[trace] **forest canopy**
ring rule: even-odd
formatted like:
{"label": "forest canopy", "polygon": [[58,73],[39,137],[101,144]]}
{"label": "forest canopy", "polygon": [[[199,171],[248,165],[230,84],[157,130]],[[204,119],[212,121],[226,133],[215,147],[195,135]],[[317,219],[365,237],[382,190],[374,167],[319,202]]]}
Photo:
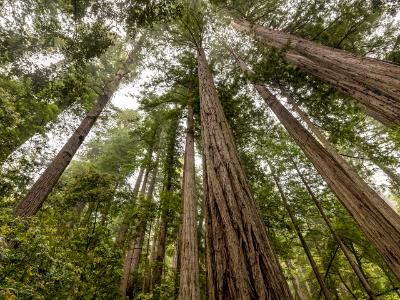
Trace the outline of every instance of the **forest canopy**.
{"label": "forest canopy", "polygon": [[0,299],[220,299],[400,299],[400,3],[394,0],[0,0]]}

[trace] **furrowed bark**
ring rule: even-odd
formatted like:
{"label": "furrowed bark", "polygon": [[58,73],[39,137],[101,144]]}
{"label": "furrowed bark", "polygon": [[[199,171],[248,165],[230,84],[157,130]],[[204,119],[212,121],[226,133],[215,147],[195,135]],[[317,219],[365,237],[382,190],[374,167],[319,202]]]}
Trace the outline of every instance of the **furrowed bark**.
{"label": "furrowed bark", "polygon": [[58,181],[60,177],[70,162],[88,134],[99,116],[118,88],[121,81],[129,72],[129,68],[134,62],[143,42],[143,34],[134,49],[130,52],[126,61],[110,80],[104,90],[104,94],[100,95],[98,101],[85,117],[79,126],[60,151],[28,192],[26,196],[18,203],[14,210],[14,215],[20,217],[29,217],[36,214]]}
{"label": "furrowed bark", "polygon": [[285,208],[290,218],[296,233],[300,241],[308,259],[314,273],[320,286],[322,292],[324,296],[327,300],[333,299],[322,277],[318,267],[314,260],[311,252],[306,242],[295,217],[289,205],[285,194],[281,186],[278,178],[274,174],[273,176],[274,180]]}
{"label": "furrowed bark", "polygon": [[197,222],[197,206],[195,186],[195,167],[193,115],[193,107],[191,103],[189,103],[187,109],[187,127],[185,151],[183,181],[183,194],[182,198],[183,206],[181,233],[181,252],[179,294],[178,299],[186,300],[196,300],[200,299],[199,279],[198,258]]}
{"label": "furrowed bark", "polygon": [[252,25],[245,21],[236,21],[231,24],[238,31],[251,35],[256,39],[265,44],[279,49],[288,47],[288,49],[285,54],[287,60],[310,74],[320,78],[344,93],[352,97],[366,108],[366,112],[379,121],[387,125],[400,124],[400,66],[392,63],[371,58],[358,56],[346,51],[332,48],[298,37],[294,35],[257,25]]}
{"label": "furrowed bark", "polygon": [[[325,148],[309,133],[263,84],[258,83],[254,83],[254,87],[265,101],[300,148],[313,164],[316,169],[352,216],[366,236],[379,252],[393,272],[400,280],[400,216],[375,192],[358,176],[354,170],[344,164],[342,157],[340,159]],[[240,67],[245,74],[252,72],[245,63],[236,57]]]}
{"label": "furrowed bark", "polygon": [[349,263],[358,278],[360,282],[371,299],[377,299],[375,294],[372,289],[368,281],[357,262],[352,256],[349,250],[343,241],[330,222],[323,209],[320,202],[314,193],[301,172],[300,171],[296,163],[292,161],[297,173],[306,189],[310,197],[313,201],[325,222],[335,240],[338,244]]}
{"label": "furrowed bark", "polygon": [[208,299],[292,299],[289,289],[270,241],[267,236],[264,225],[258,213],[256,205],[249,188],[236,149],[233,137],[222,108],[208,65],[204,51],[200,45],[197,51],[202,136],[205,160],[205,182],[204,191],[205,199],[206,231],[207,281],[207,287]]}

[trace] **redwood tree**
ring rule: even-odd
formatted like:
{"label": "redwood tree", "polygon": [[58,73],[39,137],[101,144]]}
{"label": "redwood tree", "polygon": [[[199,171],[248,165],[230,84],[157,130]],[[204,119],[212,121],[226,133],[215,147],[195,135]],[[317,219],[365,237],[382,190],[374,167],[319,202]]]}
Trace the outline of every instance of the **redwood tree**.
{"label": "redwood tree", "polygon": [[204,189],[206,236],[206,240],[208,299],[292,299],[289,290],[278,261],[259,215],[238,156],[233,137],[222,108],[208,65],[205,53],[201,43],[197,43],[197,54],[199,85],[202,139],[203,143],[205,160],[205,184]]}
{"label": "redwood tree", "polygon": [[127,76],[136,60],[139,52],[144,41],[144,35],[142,34],[132,51],[128,55],[127,59],[108,82],[104,88],[104,92],[99,98],[97,102],[84,118],[79,126],[63,147],[30,189],[27,194],[17,205],[14,210],[14,216],[29,217],[35,215],[41,207],[47,197],[70,162],[88,134],[99,116],[118,88],[122,79]]}
{"label": "redwood tree", "polygon": [[[327,149],[322,146],[278,100],[263,84],[255,82],[254,86],[260,95],[275,114],[291,136],[313,164],[319,173],[325,180],[331,189],[350,213],[367,237],[380,253],[388,265],[396,275],[400,279],[400,216],[371,188],[341,159],[338,158]],[[251,74],[253,73],[243,61],[237,56],[235,56],[239,66],[245,74]]]}
{"label": "redwood tree", "polygon": [[322,79],[346,94],[351,96],[365,107],[368,114],[385,124],[400,124],[400,66],[392,63],[372,58],[358,56],[349,52],[339,49],[331,48],[302,38],[291,34],[242,21],[237,20],[232,22],[232,26],[239,31],[253,36],[259,41],[267,45],[281,49],[285,48],[285,58],[305,71]]}
{"label": "redwood tree", "polygon": [[187,109],[187,125],[186,140],[184,162],[183,185],[182,201],[183,203],[182,222],[180,240],[181,251],[180,260],[180,272],[179,295],[179,299],[195,300],[200,299],[199,279],[198,258],[197,222],[197,206],[195,186],[194,133],[193,122],[193,107],[191,103],[189,103]]}

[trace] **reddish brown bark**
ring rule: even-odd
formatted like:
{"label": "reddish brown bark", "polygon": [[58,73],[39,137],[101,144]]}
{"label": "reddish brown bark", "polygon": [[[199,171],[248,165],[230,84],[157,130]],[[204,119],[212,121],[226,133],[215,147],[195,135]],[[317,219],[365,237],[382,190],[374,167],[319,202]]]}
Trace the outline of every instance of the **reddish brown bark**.
{"label": "reddish brown bark", "polygon": [[[303,151],[313,164],[318,172],[324,179],[331,189],[353,217],[363,232],[380,253],[388,265],[400,280],[400,217],[376,192],[371,189],[347,163],[338,155],[322,146],[294,117],[263,84],[254,83],[255,88],[280,121],[297,144]],[[244,73],[253,73],[244,62],[235,56],[238,64]]]}
{"label": "reddish brown bark", "polygon": [[343,241],[330,222],[323,209],[320,202],[314,193],[301,172],[300,171],[296,163],[293,162],[296,170],[302,182],[314,203],[317,207],[328,228],[335,240],[338,244],[349,263],[362,285],[371,299],[377,299],[375,294],[372,289],[367,279],[364,274],[355,260],[352,256],[349,250]]}
{"label": "reddish brown bark", "polygon": [[198,260],[197,221],[197,203],[195,187],[195,171],[193,119],[193,106],[189,103],[188,105],[186,142],[185,149],[183,180],[183,198],[182,196],[183,207],[181,233],[181,252],[179,294],[179,299],[195,300],[200,299],[199,279]]}
{"label": "reddish brown bark", "polygon": [[277,258],[265,231],[265,227],[258,213],[256,205],[249,188],[237,153],[233,137],[217,95],[212,76],[208,68],[207,60],[203,49],[199,46],[197,55],[198,69],[202,136],[205,160],[205,182],[204,191],[205,199],[206,231],[207,281],[207,287],[208,299],[291,299],[287,283],[283,275]]}
{"label": "reddish brown bark", "polygon": [[236,21],[232,23],[234,28],[241,32],[252,35],[261,42],[269,46],[289,49],[285,52],[285,56],[288,61],[296,65],[305,71],[324,80],[344,93],[352,97],[366,108],[367,113],[381,122],[388,124],[400,124],[400,66],[388,62],[366,57],[362,57],[343,50],[331,48],[287,33],[248,23],[244,21]]}
{"label": "reddish brown bark", "polygon": [[122,66],[109,81],[102,95],[100,95],[98,101],[85,117],[79,126],[60,151],[28,192],[26,196],[18,203],[14,210],[14,215],[21,217],[28,217],[36,214],[66,168],[90,131],[99,116],[117,89],[121,81],[129,72],[129,68],[134,62],[143,42],[141,37],[134,49],[130,52],[126,61]]}
{"label": "reddish brown bark", "polygon": [[325,298],[329,300],[333,299],[324,281],[317,265],[314,260],[311,252],[306,242],[295,217],[289,205],[285,194],[281,186],[278,178],[274,174],[273,176],[274,180],[277,187],[283,203],[285,208],[288,213],[296,233],[300,241],[308,259],[314,273],[320,286],[322,292]]}

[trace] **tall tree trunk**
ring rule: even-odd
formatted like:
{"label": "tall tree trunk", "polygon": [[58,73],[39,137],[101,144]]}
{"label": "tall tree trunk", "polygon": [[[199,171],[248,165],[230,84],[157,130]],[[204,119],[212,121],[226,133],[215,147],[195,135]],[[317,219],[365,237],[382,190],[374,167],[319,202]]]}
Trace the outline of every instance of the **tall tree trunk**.
{"label": "tall tree trunk", "polygon": [[367,293],[371,299],[377,299],[374,292],[373,292],[369,283],[365,275],[362,271],[361,267],[357,263],[352,256],[349,250],[330,222],[323,209],[320,202],[305,179],[303,175],[300,171],[296,163],[292,161],[299,176],[302,182],[314,203],[317,207],[320,213],[331,233],[341,249],[348,261]]}
{"label": "tall tree trunk", "polygon": [[207,285],[208,299],[291,299],[289,289],[269,239],[246,180],[235,145],[233,137],[217,95],[216,89],[208,65],[204,51],[200,45],[197,51],[202,136],[205,159],[205,184],[204,188],[206,224]]}
{"label": "tall tree trunk", "polygon": [[[278,100],[263,84],[258,83],[254,83],[255,88],[271,109],[275,114],[291,136],[313,164],[318,172],[324,179],[331,189],[353,217],[367,237],[380,253],[388,265],[400,280],[400,216],[374,191],[350,168],[340,156],[335,154],[322,146]],[[241,68],[246,73],[251,72],[245,63],[236,57]]]}
{"label": "tall tree trunk", "polygon": [[160,198],[160,218],[158,224],[158,231],[154,238],[154,248],[152,251],[149,264],[150,268],[145,277],[143,291],[146,293],[150,292],[154,287],[160,284],[163,270],[166,246],[166,240],[169,222],[172,220],[174,213],[170,207],[170,203],[166,202],[169,194],[173,192],[174,188],[173,181],[176,175],[176,157],[177,159],[176,150],[177,138],[179,122],[179,118],[172,119],[168,132],[165,158],[164,165],[164,180],[163,193]]}
{"label": "tall tree trunk", "polygon": [[187,126],[185,152],[184,162],[183,183],[183,207],[181,233],[181,252],[179,294],[179,299],[186,300],[196,300],[200,299],[199,279],[198,258],[197,221],[197,203],[195,187],[194,132],[193,123],[193,107],[191,103],[189,103],[187,109]]}
{"label": "tall tree trunk", "polygon": [[28,217],[36,214],[66,168],[85,139],[97,119],[118,88],[121,81],[129,72],[131,67],[135,60],[143,42],[143,34],[138,41],[134,49],[130,52],[126,61],[122,66],[109,81],[104,90],[104,94],[100,95],[98,101],[85,117],[79,126],[60,151],[28,192],[26,196],[18,203],[14,210],[14,215],[21,217]]}
{"label": "tall tree trunk", "polygon": [[[273,174],[274,180],[279,192],[283,203],[285,208],[288,213],[296,233],[302,245],[310,264],[319,284],[321,289],[324,296],[327,300],[333,299],[319,271],[319,269],[312,256],[312,254],[306,242],[295,217],[289,205],[283,190],[281,186],[278,178]],[[272,170],[272,166],[270,165],[270,166]]]}
{"label": "tall tree trunk", "polygon": [[[148,222],[151,220],[147,219],[148,218],[141,220],[137,227],[136,234],[135,246],[133,252],[133,258],[130,270],[129,269],[129,274],[134,274],[138,270],[140,259],[142,249]],[[147,193],[145,198],[150,199],[154,196],[153,195],[158,172],[158,167],[160,156],[160,151],[158,151],[157,156],[154,163],[154,167],[151,175],[151,179],[149,183]],[[124,291],[131,289],[135,283],[133,281],[128,282],[127,289]],[[162,138],[162,131],[160,134],[160,139],[159,146]],[[142,187],[143,190],[143,184]]]}
{"label": "tall tree trunk", "polygon": [[[119,229],[118,229],[116,241],[117,244],[121,244],[125,241],[125,237],[127,232],[129,228],[129,213],[127,213],[124,217],[124,219]],[[142,166],[141,165],[138,176],[136,180],[134,188],[132,192],[131,199],[132,202],[135,201],[138,195],[141,183],[142,183],[144,173],[146,169]]]}
{"label": "tall tree trunk", "polygon": [[[139,223],[136,228],[135,236],[131,239],[127,253],[125,256],[123,267],[123,275],[120,282],[119,288],[119,292],[121,297],[125,298],[127,293],[128,289],[132,287],[133,283],[130,279],[131,275],[135,273],[139,266],[140,258],[144,240],[147,226],[147,223],[151,220],[145,219],[139,221]],[[154,191],[156,179],[158,171],[158,165],[160,154],[160,152],[158,152],[154,165],[153,171],[151,175],[151,180],[146,195],[144,195],[146,189],[148,178],[149,171],[148,173],[149,168],[146,168],[144,179],[142,183],[141,192],[139,198],[142,197],[152,198]],[[160,135],[160,142],[161,144],[162,133]]]}
{"label": "tall tree trunk", "polygon": [[285,54],[287,60],[309,73],[320,78],[356,100],[363,105],[371,116],[386,124],[400,124],[400,66],[392,63],[371,58],[358,56],[349,52],[343,50],[331,48],[293,35],[261,26],[253,25],[244,21],[235,21],[231,25],[239,31],[251,35],[264,44],[282,49],[282,48],[289,47]]}
{"label": "tall tree trunk", "polygon": [[158,234],[154,238],[154,243],[152,249],[149,263],[150,267],[145,277],[143,285],[143,292],[148,293],[152,291],[154,287],[160,284],[162,275],[164,258],[165,258],[166,240],[168,226],[165,215],[161,215],[158,226]]}
{"label": "tall tree trunk", "polygon": [[178,299],[179,295],[179,285],[180,279],[181,259],[181,239],[182,231],[181,226],[179,226],[175,244],[175,249],[173,261],[173,268],[175,272],[174,280],[175,284],[174,293],[174,298],[172,299]]}
{"label": "tall tree trunk", "polygon": [[289,277],[292,283],[294,291],[295,291],[296,299],[299,300],[306,300],[310,298],[310,295],[307,295],[306,290],[307,289],[304,289],[298,277],[291,271],[292,267],[291,263],[289,260],[285,260],[285,263],[288,269]]}

